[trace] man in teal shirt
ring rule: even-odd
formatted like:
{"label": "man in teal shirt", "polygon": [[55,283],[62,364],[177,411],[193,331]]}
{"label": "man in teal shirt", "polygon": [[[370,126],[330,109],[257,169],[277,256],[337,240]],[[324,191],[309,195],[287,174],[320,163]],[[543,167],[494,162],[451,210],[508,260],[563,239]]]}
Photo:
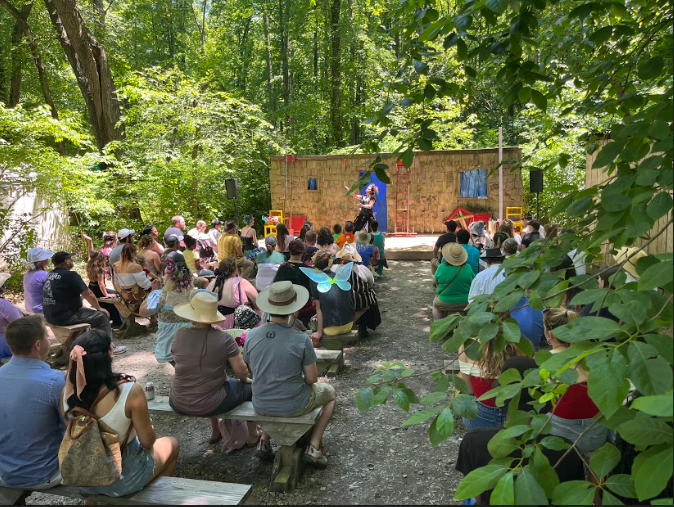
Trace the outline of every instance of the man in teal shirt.
{"label": "man in teal shirt", "polygon": [[459,244],[466,250],[468,257],[467,264],[472,268],[474,275],[477,275],[479,271],[480,251],[475,247],[468,244],[470,240],[470,233],[464,229],[460,229],[457,234],[457,239]]}

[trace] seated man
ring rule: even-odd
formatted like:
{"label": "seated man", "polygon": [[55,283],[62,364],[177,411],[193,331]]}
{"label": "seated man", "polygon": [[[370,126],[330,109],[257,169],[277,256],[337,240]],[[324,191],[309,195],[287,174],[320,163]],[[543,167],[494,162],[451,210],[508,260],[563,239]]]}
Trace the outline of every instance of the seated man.
{"label": "seated man", "polygon": [[453,220],[449,220],[444,223],[448,232],[440,236],[436,241],[433,252],[433,258],[431,261],[431,266],[432,274],[435,274],[436,271],[441,262],[440,261],[442,248],[448,243],[457,241],[456,231],[458,224]]}
{"label": "seated man", "polygon": [[59,471],[58,452],[66,427],[59,410],[59,404],[66,377],[58,370],[53,370],[45,361],[49,353],[50,345],[43,317],[39,315],[31,315],[11,322],[6,329],[6,338],[13,355],[9,363],[0,368],[0,421],[0,482],[5,485],[18,488],[22,487],[39,490],[51,488],[60,485],[61,477]]}
{"label": "seated man", "polygon": [[[302,460],[316,467],[324,468],[328,465],[324,448],[321,444],[322,437],[335,408],[336,398],[334,388],[328,384],[317,382],[317,358],[311,340],[306,334],[296,330],[289,324],[289,317],[304,307],[309,298],[309,293],[304,287],[285,281],[275,283],[258,295],[257,303],[260,309],[270,314],[271,319],[269,323],[248,332],[244,347],[244,360],[249,366],[253,374],[252,388],[253,392],[252,402],[257,414],[284,417],[300,417],[322,406],[322,411],[311,433],[310,441]],[[270,437],[263,433],[256,453],[257,457],[271,457]]]}
{"label": "seated man", "polygon": [[[43,310],[46,321],[51,324],[63,326],[81,323],[89,323],[93,329],[100,329],[112,337],[112,331],[109,314],[106,310],[102,309],[95,295],[78,273],[72,271],[73,265],[71,254],[62,251],[54,254],[52,261],[54,268],[48,275],[44,287],[44,293]],[[113,345],[116,355],[126,352],[126,346],[117,346]],[[82,298],[86,299],[90,304],[92,308],[82,308]]]}
{"label": "seated man", "polygon": [[[488,448],[489,442],[503,427],[479,429],[468,431],[461,442],[455,469],[465,476],[477,469],[488,465],[492,458]],[[542,453],[548,460],[559,476],[560,483],[576,480],[585,480],[585,474],[582,460],[576,452],[572,451],[565,455],[566,451],[555,451],[542,447]],[[537,367],[534,360],[526,357],[512,357],[504,362],[501,372],[505,372],[509,369],[516,369],[524,377],[526,372]],[[532,409],[530,404],[533,400],[527,389],[522,389],[518,409],[527,412]],[[487,491],[478,496],[476,503],[480,505],[489,505],[491,491]],[[519,457],[516,450],[511,456]],[[507,412],[509,400],[507,400],[505,407]],[[526,465],[528,458],[526,458],[522,466]],[[546,410],[541,410],[541,413],[546,413]]]}

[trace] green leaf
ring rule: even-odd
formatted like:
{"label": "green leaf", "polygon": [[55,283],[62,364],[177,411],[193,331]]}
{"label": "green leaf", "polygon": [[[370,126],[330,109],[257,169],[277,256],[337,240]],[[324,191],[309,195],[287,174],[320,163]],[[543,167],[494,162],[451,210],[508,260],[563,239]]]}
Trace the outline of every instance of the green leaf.
{"label": "green leaf", "polygon": [[498,378],[500,385],[505,385],[510,384],[514,382],[520,382],[522,379],[519,371],[513,368],[511,368],[506,371],[500,374]]}
{"label": "green leaf", "polygon": [[519,280],[518,283],[522,288],[527,289],[530,287],[540,278],[541,272],[536,270],[537,271],[531,271],[522,276]]}
{"label": "green leaf", "polygon": [[508,472],[508,469],[500,465],[488,465],[470,472],[460,483],[454,495],[454,500],[462,500],[475,497],[488,490],[492,489],[498,482],[500,478]]}
{"label": "green leaf", "polygon": [[429,65],[424,62],[417,60],[413,60],[413,66],[415,70],[418,74],[427,74],[429,70]]}
{"label": "green leaf", "polygon": [[500,458],[509,456],[516,450],[520,449],[520,445],[514,437],[508,435],[505,431],[501,430],[489,440],[487,445],[490,455],[494,458]]}
{"label": "green leaf", "polygon": [[624,505],[624,503],[619,499],[609,492],[604,490],[602,493],[602,505]]}
{"label": "green leaf", "polygon": [[652,498],[662,492],[672,478],[673,470],[673,449],[669,447],[649,457],[641,464],[634,478],[634,482],[638,500],[641,501]]}
{"label": "green leaf", "polygon": [[621,406],[629,392],[630,386],[626,377],[627,371],[627,363],[620,351],[615,350],[607,354],[601,353],[593,355],[588,376],[588,394],[606,417],[610,418]]}
{"label": "green leaf", "polygon": [[636,399],[632,404],[632,408],[640,411],[652,416],[665,417],[673,417],[673,399],[674,393],[671,389],[668,393],[650,396],[643,396]]}
{"label": "green leaf", "polygon": [[629,365],[629,378],[643,395],[652,395],[663,394],[672,388],[672,369],[666,360],[661,357],[654,357],[657,353],[656,349],[647,344],[640,342],[631,342],[628,349]]}
{"label": "green leaf", "polygon": [[480,342],[484,343],[494,338],[498,334],[499,328],[499,324],[495,322],[492,322],[487,324],[480,328],[479,332],[477,337]]}
{"label": "green leaf", "polygon": [[521,333],[519,328],[519,324],[514,319],[510,318],[503,322],[502,328],[504,336],[506,340],[515,343],[521,342]]}
{"label": "green leaf", "polygon": [[656,349],[658,354],[670,364],[674,361],[674,342],[671,336],[653,334],[643,336],[647,343]]}
{"label": "green leaf", "polygon": [[673,201],[672,197],[669,193],[661,192],[656,195],[651,202],[647,205],[647,213],[650,218],[654,220],[654,221],[667,214],[672,209],[673,205]]}
{"label": "green leaf", "polygon": [[491,494],[490,501],[490,505],[514,505],[514,480],[512,472],[508,472],[500,478]]}
{"label": "green leaf", "polygon": [[627,209],[632,206],[632,202],[630,198],[622,194],[614,194],[612,193],[608,195],[602,195],[601,205],[606,211],[613,212],[619,212]]}
{"label": "green leaf", "polygon": [[459,394],[452,399],[452,405],[455,411],[458,415],[467,419],[474,419],[477,415],[477,405],[473,397],[465,394]]}
{"label": "green leaf", "polygon": [[446,317],[439,320],[434,321],[431,325],[430,330],[430,334],[429,338],[432,343],[440,341],[446,337],[449,333],[456,325],[459,320],[459,315],[450,315]]}
{"label": "green leaf", "polygon": [[535,89],[531,88],[531,97],[532,101],[541,111],[545,112],[547,109],[547,99],[544,94]]}
{"label": "green leaf", "polygon": [[531,88],[524,86],[518,91],[518,99],[523,103],[527,103],[531,97]]}
{"label": "green leaf", "polygon": [[440,411],[442,407],[438,406],[434,406],[436,407],[431,407],[418,411],[402,423],[403,426],[409,426],[417,424],[424,422],[433,417]]}
{"label": "green leaf", "polygon": [[600,168],[604,167],[609,166],[620,153],[625,145],[616,141],[613,141],[606,144],[599,153],[593,164],[592,168]]}
{"label": "green leaf", "polygon": [[614,474],[607,478],[605,484],[607,488],[617,495],[627,498],[636,498],[637,494],[631,476],[626,474]]}
{"label": "green leaf", "polygon": [[555,336],[560,340],[569,343],[575,343],[590,340],[605,340],[610,338],[619,336],[624,333],[620,325],[616,321],[601,317],[582,317],[572,321],[565,325],[555,329]]}
{"label": "green leaf", "polygon": [[547,436],[540,441],[541,445],[546,448],[551,450],[558,451],[562,451],[568,449],[570,446],[570,444],[561,438],[553,436]]}
{"label": "green leaf", "polygon": [[436,428],[439,434],[445,439],[449,438],[453,432],[455,424],[454,419],[452,412],[449,407],[445,407],[440,413],[437,417],[435,423]]}
{"label": "green leaf", "polygon": [[368,387],[360,390],[356,395],[355,403],[358,409],[361,413],[365,413],[371,408],[374,395],[373,389]]}
{"label": "green leaf", "polygon": [[672,427],[662,420],[653,418],[640,412],[635,418],[622,424],[618,427],[618,431],[623,439],[630,443],[640,446],[665,444],[669,444],[673,442]]}
{"label": "green leaf", "polygon": [[638,286],[640,291],[645,291],[654,289],[660,287],[664,287],[672,283],[674,272],[673,262],[671,261],[663,261],[648,268],[639,279]]}
{"label": "green leaf", "polygon": [[590,34],[589,39],[598,46],[602,44],[611,38],[613,31],[613,26],[605,26]]}
{"label": "green leaf", "polygon": [[444,392],[432,392],[427,395],[421,400],[421,404],[426,405],[430,405],[438,403],[445,400],[448,395]]}
{"label": "green leaf", "polygon": [[533,460],[530,461],[529,467],[532,474],[538,483],[543,489],[547,497],[552,498],[555,489],[559,484],[559,479],[556,472],[550,464],[548,459],[544,454],[541,447],[536,446],[533,456]]}
{"label": "green leaf", "polygon": [[519,301],[524,295],[523,291],[518,290],[500,299],[493,309],[497,312],[502,312],[507,311],[513,308]]}
{"label": "green leaf", "polygon": [[412,148],[410,147],[403,152],[401,159],[402,163],[405,168],[409,168],[413,164],[414,156],[414,152]]}
{"label": "green leaf", "polygon": [[663,140],[668,138],[671,134],[671,128],[666,121],[658,120],[654,120],[651,124],[648,129],[648,135],[652,138],[656,140]]}
{"label": "green leaf", "polygon": [[621,458],[620,451],[610,443],[607,442],[593,453],[590,459],[590,467],[597,477],[605,477],[612,471],[619,462]]}
{"label": "green leaf", "polygon": [[530,471],[529,466],[525,466],[515,480],[515,505],[548,505],[548,500],[543,488],[538,483]]}
{"label": "green leaf", "polygon": [[487,0],[485,4],[487,8],[499,15],[505,11],[508,6],[509,2],[508,0]]}
{"label": "green leaf", "polygon": [[664,61],[662,57],[656,56],[646,61],[639,66],[638,70],[638,74],[639,78],[643,80],[647,80],[659,77],[664,65]]}
{"label": "green leaf", "polygon": [[410,400],[406,392],[402,389],[398,389],[394,391],[393,396],[394,399],[400,408],[406,412],[409,412],[410,406]]}
{"label": "green leaf", "polygon": [[554,505],[593,505],[594,495],[594,487],[589,481],[568,481],[559,484],[555,490],[552,500]]}

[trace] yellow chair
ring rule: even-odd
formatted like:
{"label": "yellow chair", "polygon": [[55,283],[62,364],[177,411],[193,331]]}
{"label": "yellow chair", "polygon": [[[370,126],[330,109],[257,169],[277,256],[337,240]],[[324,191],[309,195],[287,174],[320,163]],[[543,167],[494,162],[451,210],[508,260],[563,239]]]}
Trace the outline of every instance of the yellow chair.
{"label": "yellow chair", "polygon": [[506,219],[510,219],[513,221],[513,225],[517,226],[521,229],[523,225],[521,221],[523,214],[523,207],[506,207]]}
{"label": "yellow chair", "polygon": [[[269,235],[276,235],[276,225],[267,223],[264,228],[264,233],[265,237]],[[283,223],[283,210],[269,210],[269,216],[279,216],[278,223]]]}

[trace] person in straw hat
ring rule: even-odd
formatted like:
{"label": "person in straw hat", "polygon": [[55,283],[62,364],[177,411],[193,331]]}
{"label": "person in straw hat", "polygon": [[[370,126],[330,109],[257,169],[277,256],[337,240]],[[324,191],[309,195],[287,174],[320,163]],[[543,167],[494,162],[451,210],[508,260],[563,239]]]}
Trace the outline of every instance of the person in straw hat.
{"label": "person in straw hat", "polygon": [[361,230],[356,235],[356,248],[362,259],[363,266],[370,268],[372,261],[378,262],[379,259],[375,257],[375,250],[371,243],[372,243],[372,235],[365,230]]}
{"label": "person in straw hat", "polygon": [[[252,399],[252,389],[249,372],[234,338],[219,328],[212,325],[224,320],[224,316],[218,312],[218,298],[214,293],[197,291],[189,302],[177,304],[173,310],[178,316],[191,322],[194,326],[181,328],[176,331],[172,346],[172,354],[175,365],[175,373],[169,397],[169,403],[176,413],[195,416],[210,416],[212,432],[208,443],[215,443],[228,434],[222,436],[217,415],[227,412]],[[225,443],[231,446],[224,452],[242,447],[247,443],[254,446],[258,443],[256,424],[249,422],[246,435]],[[228,362],[237,378],[229,378],[223,365]]]}
{"label": "person in straw hat", "polygon": [[[254,375],[252,401],[257,414],[284,417],[297,417],[308,413],[318,407],[324,407],[311,433],[310,442],[303,455],[303,461],[320,468],[328,466],[322,441],[322,437],[334,411],[336,400],[334,388],[328,384],[317,382],[318,375],[316,363],[317,359],[312,342],[308,335],[294,329],[288,322],[289,317],[305,306],[309,298],[309,293],[305,288],[287,281],[273,283],[270,287],[259,294],[258,307],[270,315],[270,322],[249,332],[244,345],[244,359]],[[268,435],[263,431],[256,456],[270,459],[273,455]]]}
{"label": "person in straw hat", "polygon": [[467,251],[458,243],[448,243],[442,249],[443,263],[439,265],[434,277],[437,282],[436,295],[433,304],[433,315],[434,321],[443,318],[453,312],[463,312],[468,303],[468,296],[474,275],[472,269],[466,264],[468,257]]}
{"label": "person in straw hat", "polygon": [[23,278],[25,309],[26,313],[37,313],[41,314],[43,311],[43,290],[47,275],[46,269],[53,254],[51,251],[37,247],[28,250],[26,260],[28,265],[28,269]]}

